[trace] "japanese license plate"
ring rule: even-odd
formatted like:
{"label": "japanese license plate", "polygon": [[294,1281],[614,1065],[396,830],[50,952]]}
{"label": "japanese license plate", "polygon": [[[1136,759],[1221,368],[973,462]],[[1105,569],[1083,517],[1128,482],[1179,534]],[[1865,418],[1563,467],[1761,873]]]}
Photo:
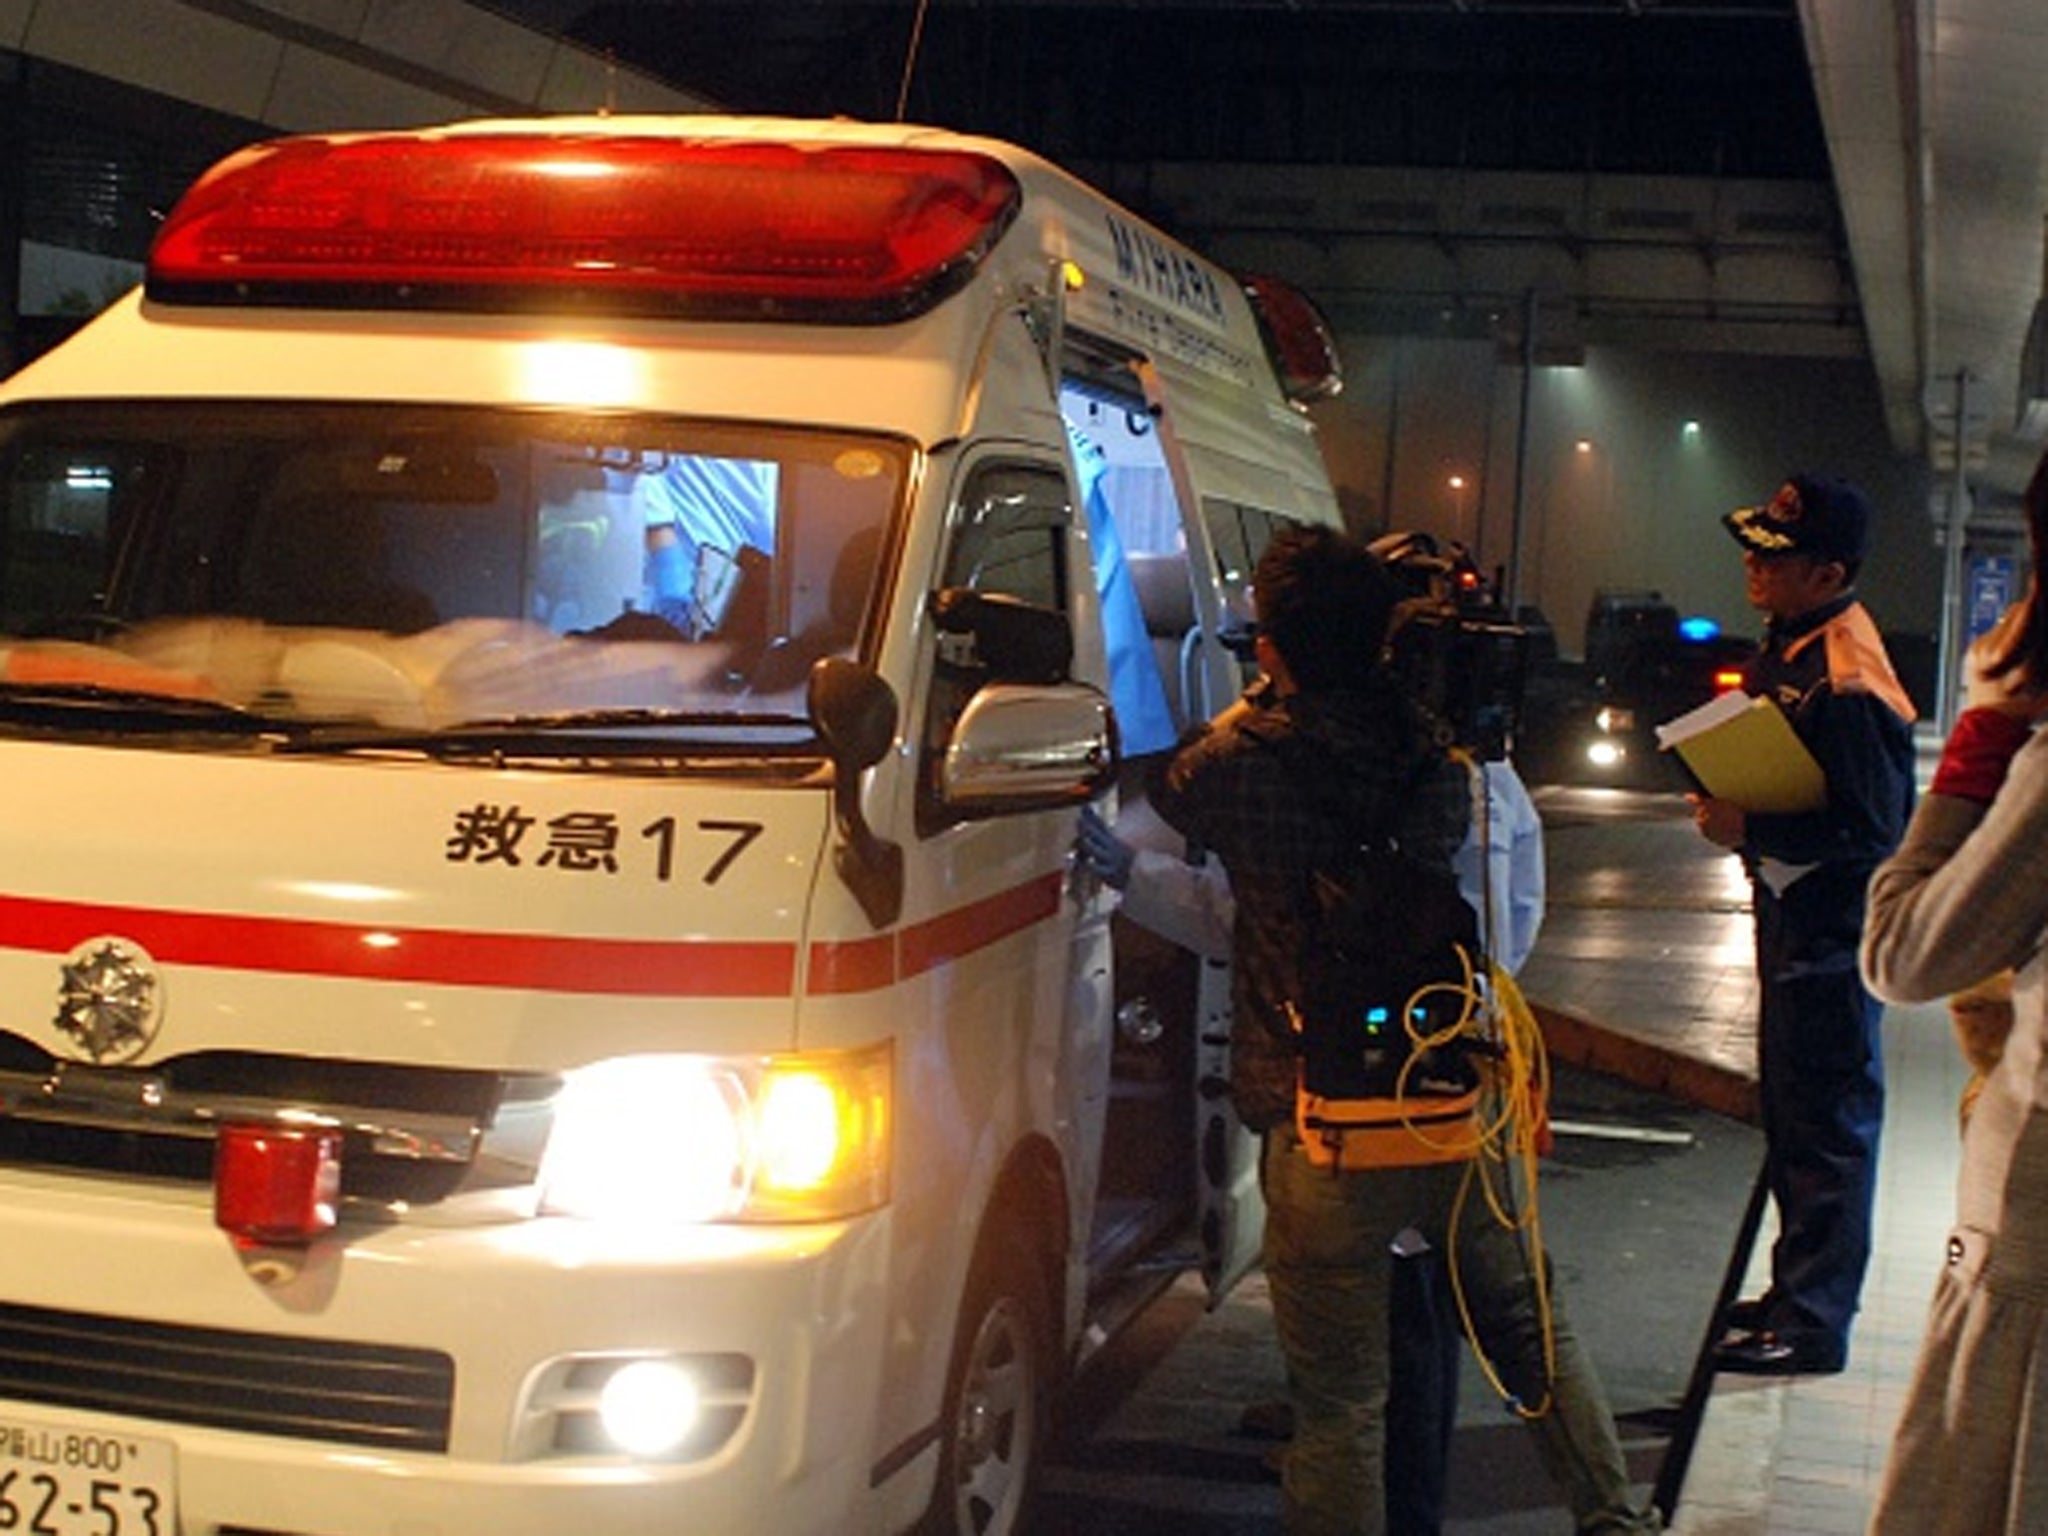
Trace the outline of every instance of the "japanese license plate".
{"label": "japanese license plate", "polygon": [[13,1536],[176,1536],[175,1447],[171,1441],[92,1432],[22,1420],[0,1419],[0,1531]]}

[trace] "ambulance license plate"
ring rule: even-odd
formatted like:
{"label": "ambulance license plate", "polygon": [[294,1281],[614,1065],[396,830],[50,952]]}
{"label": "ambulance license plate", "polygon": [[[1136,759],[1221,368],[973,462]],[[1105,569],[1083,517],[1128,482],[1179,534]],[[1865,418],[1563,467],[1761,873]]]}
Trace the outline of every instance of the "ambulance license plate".
{"label": "ambulance license plate", "polygon": [[0,1419],[0,1531],[13,1536],[175,1536],[177,1529],[175,1486],[176,1448],[167,1440],[99,1433],[17,1419]]}

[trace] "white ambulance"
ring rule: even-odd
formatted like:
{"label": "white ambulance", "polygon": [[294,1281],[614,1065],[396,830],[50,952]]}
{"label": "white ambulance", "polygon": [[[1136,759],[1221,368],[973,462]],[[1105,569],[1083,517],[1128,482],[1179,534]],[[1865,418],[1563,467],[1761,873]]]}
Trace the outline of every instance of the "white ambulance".
{"label": "white ambulance", "polygon": [[1247,569],[1276,522],[1338,515],[1301,401],[1332,378],[1326,332],[1284,288],[1235,280],[1045,162],[1007,145],[916,128],[755,120],[595,118],[280,140],[223,162],[167,218],[140,289],[0,389],[0,1529],[49,1536],[427,1536],[1019,1529],[1057,1385],[1131,1305],[1192,1264],[1219,1293],[1254,1259],[1260,1215],[1248,1141],[1224,1101],[1227,971],[1127,928],[1072,854],[1080,806],[1095,798],[1149,836],[1134,784],[1184,724],[1229,700]]}

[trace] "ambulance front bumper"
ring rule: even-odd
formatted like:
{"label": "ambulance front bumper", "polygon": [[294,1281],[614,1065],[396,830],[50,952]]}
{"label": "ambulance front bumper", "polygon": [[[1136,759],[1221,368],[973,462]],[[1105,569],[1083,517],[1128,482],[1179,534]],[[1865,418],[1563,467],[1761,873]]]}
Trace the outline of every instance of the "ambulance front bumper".
{"label": "ambulance front bumper", "polygon": [[[238,1250],[189,1192],[114,1197],[66,1178],[10,1175],[0,1199],[0,1478],[48,1500],[62,1536],[261,1533],[265,1536],[542,1536],[733,1531],[842,1532],[871,1488],[890,1225],[886,1213],[824,1226],[679,1228],[639,1234],[561,1218],[453,1228],[397,1223],[292,1250]],[[658,1361],[695,1388],[701,1417],[679,1448],[641,1458],[619,1450],[602,1409],[603,1386],[623,1363]]]}

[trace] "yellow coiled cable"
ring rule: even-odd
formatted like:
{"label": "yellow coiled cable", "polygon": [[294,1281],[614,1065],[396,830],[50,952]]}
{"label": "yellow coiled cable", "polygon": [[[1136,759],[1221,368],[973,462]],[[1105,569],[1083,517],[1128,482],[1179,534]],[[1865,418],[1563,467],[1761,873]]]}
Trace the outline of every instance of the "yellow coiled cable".
{"label": "yellow coiled cable", "polygon": [[[1483,990],[1471,957],[1461,949],[1462,979],[1421,987],[1408,1001],[1403,1016],[1415,1047],[1397,1082],[1395,1096],[1410,1135],[1434,1150],[1471,1158],[1448,1221],[1446,1264],[1463,1329],[1490,1385],[1521,1416],[1533,1420],[1549,1410],[1556,1373],[1555,1333],[1538,1202],[1538,1159],[1550,1088],[1549,1064],[1539,1024],[1512,976],[1499,966],[1489,966]],[[1540,1403],[1524,1405],[1504,1383],[1478,1340],[1457,1263],[1457,1233],[1473,1183],[1478,1183],[1494,1220],[1522,1237],[1535,1291],[1543,1345],[1546,1386]],[[1423,1052],[1468,1035],[1477,1035],[1492,1047],[1479,1108],[1468,1131],[1447,1140],[1408,1118],[1406,1085]],[[1492,917],[1490,800],[1481,771],[1467,753],[1454,753],[1478,778],[1482,929],[1490,930]],[[1418,1004],[1445,992],[1459,999],[1458,1018],[1437,1030],[1423,1032],[1415,1026]],[[1516,1211],[1516,1184],[1525,1192]],[[1493,951],[1492,934],[1486,932],[1486,951]]]}

